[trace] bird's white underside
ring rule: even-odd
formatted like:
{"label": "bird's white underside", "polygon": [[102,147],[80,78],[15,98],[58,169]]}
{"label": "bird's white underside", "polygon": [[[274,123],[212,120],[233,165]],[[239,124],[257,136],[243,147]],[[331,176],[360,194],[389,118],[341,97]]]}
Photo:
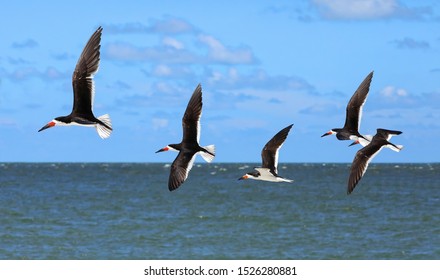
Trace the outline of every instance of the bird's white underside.
{"label": "bird's white underside", "polygon": [[293,180],[288,179],[280,177],[277,177],[272,174],[268,168],[266,168],[258,167],[253,169],[257,170],[260,174],[260,176],[258,177],[249,176],[248,178],[250,179],[266,181],[275,182],[293,182]]}
{"label": "bird's white underside", "polygon": [[[52,122],[55,123],[55,126],[74,126],[91,127],[95,127],[98,134],[102,139],[105,139],[109,137],[112,131],[112,130],[102,125],[96,123],[90,124],[82,124],[75,122],[66,123],[53,119]],[[99,117],[97,118],[111,128],[112,126],[110,116],[106,114]]]}

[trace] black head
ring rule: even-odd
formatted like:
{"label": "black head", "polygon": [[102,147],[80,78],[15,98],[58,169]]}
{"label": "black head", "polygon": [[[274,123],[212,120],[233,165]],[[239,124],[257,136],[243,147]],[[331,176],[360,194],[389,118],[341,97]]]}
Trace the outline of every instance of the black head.
{"label": "black head", "polygon": [[71,118],[68,116],[60,116],[62,117],[57,117],[55,118],[44,126],[39,130],[37,131],[39,132],[49,128],[53,127],[57,125],[66,125],[70,123],[71,123]]}
{"label": "black head", "polygon": [[181,149],[180,144],[170,144],[165,147],[155,152],[157,153],[167,151],[180,151]]}
{"label": "black head", "polygon": [[343,129],[336,128],[334,128],[325,133],[320,137],[322,137],[330,135],[335,134],[341,131]]}
{"label": "black head", "polygon": [[56,117],[55,120],[66,124],[71,123],[72,119],[71,117],[67,116],[59,116],[61,117]]}

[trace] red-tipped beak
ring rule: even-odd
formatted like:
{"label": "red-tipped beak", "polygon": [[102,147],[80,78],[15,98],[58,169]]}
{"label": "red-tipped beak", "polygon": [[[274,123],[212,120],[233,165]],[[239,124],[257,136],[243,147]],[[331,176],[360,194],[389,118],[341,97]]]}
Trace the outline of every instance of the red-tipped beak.
{"label": "red-tipped beak", "polygon": [[359,144],[359,140],[357,140],[355,141],[348,146],[352,146],[358,144]]}
{"label": "red-tipped beak", "polygon": [[157,151],[155,152],[157,153],[167,151],[169,150],[169,147],[165,147],[161,149]]}
{"label": "red-tipped beak", "polygon": [[330,132],[327,132],[320,137],[322,137],[327,136],[332,134],[332,131],[328,131]]}
{"label": "red-tipped beak", "polygon": [[245,175],[244,175],[237,180],[244,180],[249,178],[247,174]]}
{"label": "red-tipped beak", "polygon": [[37,131],[39,132],[51,127],[55,126],[55,122],[52,121],[50,122],[44,126],[39,130]]}

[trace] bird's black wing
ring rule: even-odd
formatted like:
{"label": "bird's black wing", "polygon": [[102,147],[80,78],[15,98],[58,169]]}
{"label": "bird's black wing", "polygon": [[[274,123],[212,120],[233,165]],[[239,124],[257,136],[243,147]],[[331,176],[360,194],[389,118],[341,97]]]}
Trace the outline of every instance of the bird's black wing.
{"label": "bird's black wing", "polygon": [[93,75],[98,71],[100,58],[100,44],[102,31],[102,27],[99,27],[93,34],[84,48],[79,58],[75,69],[73,73],[72,80],[74,95],[73,112],[80,114],[88,114],[92,113],[92,109],[94,96],[94,86]]}
{"label": "bird's black wing", "polygon": [[389,140],[392,136],[399,135],[403,132],[400,131],[390,130],[379,128],[377,130],[377,134],[384,138],[384,139]]}
{"label": "bird's black wing", "polygon": [[370,72],[360,85],[351,98],[348,103],[346,109],[346,118],[345,122],[344,127],[350,131],[358,131],[359,129],[361,119],[362,115],[363,106],[365,102],[368,95],[371,82],[373,76],[373,72]]}
{"label": "bird's black wing", "polygon": [[183,138],[182,142],[194,143],[198,143],[200,135],[200,119],[202,111],[202,89],[200,83],[194,91],[189,101],[182,120]]}
{"label": "bird's black wing", "polygon": [[351,166],[350,174],[347,187],[347,193],[350,194],[354,189],[365,173],[371,160],[378,154],[383,147],[390,143],[380,134],[376,134],[368,145],[359,150],[356,154]]}
{"label": "bird's black wing", "polygon": [[283,144],[287,137],[289,132],[293,125],[293,124],[288,126],[280,131],[271,139],[267,143],[262,150],[261,154],[262,160],[262,168],[268,168],[275,176],[278,174],[277,170],[279,150]]}
{"label": "bird's black wing", "polygon": [[193,165],[195,157],[195,153],[187,152],[180,151],[178,155],[172,164],[171,167],[168,185],[169,190],[172,191],[178,188],[186,180],[191,169]]}

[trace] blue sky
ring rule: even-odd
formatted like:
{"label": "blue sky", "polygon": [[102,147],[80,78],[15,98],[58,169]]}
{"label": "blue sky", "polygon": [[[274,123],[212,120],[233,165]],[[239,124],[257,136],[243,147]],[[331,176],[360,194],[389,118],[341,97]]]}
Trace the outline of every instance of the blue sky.
{"label": "blue sky", "polygon": [[[0,16],[0,161],[37,162],[89,162],[171,162],[177,154],[154,154],[158,149],[181,140],[181,119],[189,98],[198,83],[202,83],[204,104],[202,118],[201,145],[215,144],[217,149],[216,162],[259,162],[262,147],[278,131],[290,124],[295,124],[280,152],[280,162],[351,162],[360,146],[348,147],[349,141],[339,141],[333,136],[320,138],[329,129],[344,126],[346,103],[366,75],[375,70],[360,129],[362,134],[373,134],[378,127],[404,131],[402,135],[393,138],[392,142],[406,146],[399,154],[385,149],[375,158],[374,162],[439,162],[440,148],[436,143],[440,136],[440,9],[438,1],[361,0],[257,1],[214,2],[210,1],[32,1],[18,1],[3,3]],[[109,139],[101,140],[93,128],[71,127],[54,127],[38,134],[37,130],[55,117],[69,114],[72,106],[71,76],[77,60],[88,39],[98,26],[103,26],[100,70],[95,77],[96,93],[94,107],[95,116],[110,114],[114,131]]]}

